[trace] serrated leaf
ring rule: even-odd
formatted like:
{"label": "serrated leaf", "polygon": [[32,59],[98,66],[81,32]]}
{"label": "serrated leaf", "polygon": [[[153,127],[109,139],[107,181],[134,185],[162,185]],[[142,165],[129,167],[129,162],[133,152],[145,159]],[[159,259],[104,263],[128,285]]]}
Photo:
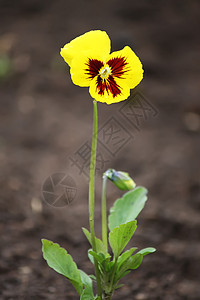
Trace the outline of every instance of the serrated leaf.
{"label": "serrated leaf", "polygon": [[136,218],[143,208],[147,199],[147,190],[143,187],[138,187],[124,194],[122,198],[116,200],[113,207],[110,210],[110,214],[108,218],[108,226],[110,230],[111,231],[118,226],[125,223],[135,220]]}
{"label": "serrated leaf", "polygon": [[[99,239],[95,237],[96,248],[97,252],[107,253],[106,250],[106,249],[102,241]],[[91,234],[86,228],[82,228],[83,232],[88,240],[91,246],[92,246],[91,238]]]}
{"label": "serrated leaf", "polygon": [[118,257],[130,240],[134,233],[137,227],[137,221],[135,220],[121,225],[113,229],[109,234],[109,242],[115,257],[115,258],[119,258]]}
{"label": "serrated leaf", "polygon": [[138,248],[134,247],[132,248],[131,248],[118,257],[117,264],[117,270],[119,270],[119,269],[124,262],[133,254],[133,252],[137,250],[137,249]]}
{"label": "serrated leaf", "polygon": [[83,286],[80,273],[75,262],[73,260],[71,256],[67,252],[64,248],[60,247],[59,244],[53,242],[48,240],[42,239],[42,245],[43,256],[49,266],[50,267],[60,274],[64,275],[67,279],[68,278],[73,285],[77,291],[79,295],[81,295],[83,288]]}
{"label": "serrated leaf", "polygon": [[156,251],[156,249],[152,247],[147,247],[149,248],[145,248],[139,251],[138,253],[142,254],[143,256],[147,255]]}

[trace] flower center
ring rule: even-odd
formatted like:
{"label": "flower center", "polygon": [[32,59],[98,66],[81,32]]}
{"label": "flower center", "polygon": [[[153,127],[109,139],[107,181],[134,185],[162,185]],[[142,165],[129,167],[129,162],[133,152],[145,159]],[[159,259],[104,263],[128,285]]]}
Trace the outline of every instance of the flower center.
{"label": "flower center", "polygon": [[103,67],[100,71],[100,75],[102,79],[107,79],[108,77],[111,73],[111,71],[109,67],[107,66]]}

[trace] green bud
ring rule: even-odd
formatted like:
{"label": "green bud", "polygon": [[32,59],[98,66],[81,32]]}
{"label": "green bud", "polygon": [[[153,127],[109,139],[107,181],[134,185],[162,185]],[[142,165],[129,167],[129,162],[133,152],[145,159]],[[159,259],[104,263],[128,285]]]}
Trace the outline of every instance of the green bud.
{"label": "green bud", "polygon": [[128,173],[120,171],[117,171],[113,169],[109,169],[104,173],[104,177],[105,176],[110,180],[121,190],[130,190],[134,189],[136,185],[135,183],[129,175]]}

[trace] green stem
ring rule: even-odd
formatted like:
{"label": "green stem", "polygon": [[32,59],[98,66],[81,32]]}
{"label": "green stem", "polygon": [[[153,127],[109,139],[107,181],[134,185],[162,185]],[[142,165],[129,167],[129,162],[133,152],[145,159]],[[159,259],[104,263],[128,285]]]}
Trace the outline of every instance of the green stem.
{"label": "green stem", "polygon": [[106,250],[106,252],[108,251],[108,247],[107,230],[107,211],[106,194],[107,177],[104,173],[103,177],[102,190],[102,240]]}
{"label": "green stem", "polygon": [[[90,173],[89,194],[89,218],[91,237],[92,247],[94,252],[96,252],[95,234],[94,225],[94,217],[95,197],[95,179],[96,159],[97,139],[98,122],[97,109],[97,103],[94,99],[93,104],[93,109],[94,107],[93,114],[93,126],[92,145],[91,154],[90,169]],[[100,274],[97,261],[94,259],[95,270],[97,282],[97,289],[98,295],[102,300],[102,291],[100,278]]]}

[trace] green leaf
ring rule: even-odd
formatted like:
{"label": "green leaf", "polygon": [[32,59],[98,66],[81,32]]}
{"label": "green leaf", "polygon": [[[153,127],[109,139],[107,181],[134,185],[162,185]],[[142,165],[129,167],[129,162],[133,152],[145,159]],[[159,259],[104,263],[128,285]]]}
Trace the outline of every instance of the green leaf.
{"label": "green leaf", "polygon": [[96,281],[96,276],[95,276],[92,274],[88,276],[93,280]]}
{"label": "green leaf", "polygon": [[121,225],[113,229],[114,230],[109,233],[109,242],[115,257],[115,258],[119,258],[118,257],[130,240],[134,233],[137,227],[137,221],[135,220]]}
{"label": "green leaf", "polygon": [[[106,254],[106,252],[107,254],[106,249],[102,241],[99,239],[95,237],[96,248],[97,252],[101,252]],[[86,228],[82,228],[83,232],[88,240],[91,246],[92,246],[91,238],[91,234]]]}
{"label": "green leaf", "polygon": [[92,280],[89,275],[88,275],[83,271],[79,269],[80,277],[81,275],[81,280],[85,288],[86,287],[87,287],[91,289],[92,291],[93,287],[92,284]]}
{"label": "green leaf", "polygon": [[127,262],[127,269],[132,270],[137,269],[140,265],[141,264],[143,259],[143,255],[139,253],[138,253],[134,255],[129,258]]}
{"label": "green leaf", "polygon": [[94,299],[93,289],[92,280],[89,275],[88,275],[84,272],[85,271],[79,270],[81,278],[83,285],[85,288],[82,293],[80,299],[83,300],[90,300]]}
{"label": "green leaf", "polygon": [[119,269],[124,262],[133,254],[133,252],[137,250],[138,249],[134,247],[130,249],[123,253],[122,255],[118,257],[117,264],[117,270],[119,270]]}
{"label": "green leaf", "polygon": [[76,265],[71,256],[67,252],[64,248],[60,247],[59,245],[48,240],[42,239],[42,241],[43,247],[42,245],[43,256],[49,266],[50,267],[60,274],[61,274],[68,278],[73,285],[77,291],[79,295],[81,295],[83,288],[83,286],[80,273]]}
{"label": "green leaf", "polygon": [[106,258],[104,254],[102,253],[97,253],[91,250],[89,250],[88,253],[94,257],[94,259],[95,257],[97,261],[101,264]]}
{"label": "green leaf", "polygon": [[[143,256],[147,255],[147,254],[155,252],[155,249],[150,247],[141,250],[134,255],[127,257],[129,258],[122,260],[124,259],[122,258],[126,258],[126,252],[128,256],[129,250],[123,253],[118,259],[118,261],[116,273],[114,280],[115,284],[116,283],[123,277],[129,273],[131,269],[132,270],[136,269],[139,267],[143,260]],[[132,249],[134,249],[133,247]],[[123,260],[123,262],[121,261]]]}
{"label": "green leaf", "polygon": [[121,265],[120,269],[118,269],[115,278],[115,282],[118,282],[119,280],[130,272],[130,270],[137,269],[140,265],[141,264],[143,259],[143,255],[141,254],[136,254],[130,257]]}
{"label": "green leaf", "polygon": [[[149,247],[141,250],[134,255],[130,256],[129,258],[125,260],[119,265],[118,265],[115,278],[115,282],[117,282],[123,277],[130,272],[129,271],[129,270],[133,270],[138,268],[142,262],[145,255],[152,253],[156,251],[156,249],[154,248]],[[118,261],[119,263],[119,259],[124,255],[124,258],[126,253],[126,252],[130,251],[128,250],[119,257]]]}
{"label": "green leaf", "polygon": [[102,253],[97,253],[91,250],[89,250],[88,253],[89,258],[94,265],[94,258],[95,258],[99,265],[99,268],[100,272],[102,275],[104,277],[109,274],[114,265],[114,261],[110,261],[111,257],[108,253],[105,255]]}
{"label": "green leaf", "polygon": [[116,200],[113,207],[110,210],[110,214],[108,220],[109,220],[108,224],[110,231],[111,231],[118,226],[125,223],[135,220],[136,218],[143,208],[147,199],[147,190],[143,187],[138,187],[124,194],[122,198]]}
{"label": "green leaf", "polygon": [[120,288],[124,286],[124,284],[120,284],[116,286],[115,289],[115,290]]}
{"label": "green leaf", "polygon": [[113,270],[115,263],[114,261],[105,261],[104,268],[104,269],[108,276],[109,276],[109,274],[113,272]]}
{"label": "green leaf", "polygon": [[127,275],[131,272],[129,269],[128,271],[122,272],[120,272],[116,273],[114,281],[116,285],[118,281],[119,282],[120,279]]}
{"label": "green leaf", "polygon": [[81,295],[80,300],[94,300],[95,299],[94,295],[90,293],[90,290],[89,292],[87,288],[85,289],[84,289]]}
{"label": "green leaf", "polygon": [[91,250],[92,252],[92,249],[89,249],[88,252],[88,257],[92,264],[94,264],[94,258],[90,253]]}
{"label": "green leaf", "polygon": [[149,248],[145,248],[139,251],[138,253],[143,255],[144,256],[148,254],[152,253],[156,251],[156,249],[152,247],[147,247]]}

